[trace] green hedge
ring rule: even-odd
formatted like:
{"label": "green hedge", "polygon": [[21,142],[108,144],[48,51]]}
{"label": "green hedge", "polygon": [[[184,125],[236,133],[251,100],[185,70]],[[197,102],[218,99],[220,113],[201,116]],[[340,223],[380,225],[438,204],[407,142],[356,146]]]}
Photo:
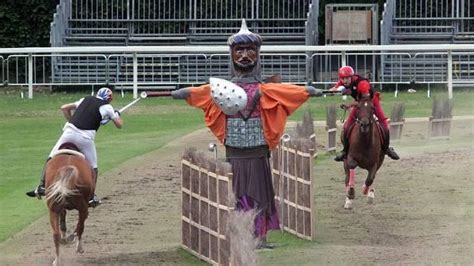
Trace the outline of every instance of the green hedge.
{"label": "green hedge", "polygon": [[50,32],[50,24],[52,21],[56,6],[60,0],[0,0],[0,47],[34,47],[38,46],[42,47],[46,47],[50,46],[49,40]]}

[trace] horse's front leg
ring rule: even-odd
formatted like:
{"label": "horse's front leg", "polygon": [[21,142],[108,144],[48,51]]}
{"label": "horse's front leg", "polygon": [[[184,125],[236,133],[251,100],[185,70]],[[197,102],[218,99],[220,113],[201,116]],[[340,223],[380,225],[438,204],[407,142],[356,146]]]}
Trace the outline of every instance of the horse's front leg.
{"label": "horse's front leg", "polygon": [[344,166],[346,174],[345,182],[346,194],[347,192],[344,208],[347,209],[352,209],[353,201],[355,197],[355,192],[354,188],[355,184],[355,171],[356,165],[354,161],[353,161],[349,156],[345,162],[344,161]]}
{"label": "horse's front leg", "polygon": [[364,195],[367,195],[367,200],[369,204],[372,204],[374,202],[375,194],[375,190],[373,186],[372,186],[374,181],[377,170],[377,167],[374,167],[368,171],[368,174],[364,185],[363,186],[363,191],[362,191]]}

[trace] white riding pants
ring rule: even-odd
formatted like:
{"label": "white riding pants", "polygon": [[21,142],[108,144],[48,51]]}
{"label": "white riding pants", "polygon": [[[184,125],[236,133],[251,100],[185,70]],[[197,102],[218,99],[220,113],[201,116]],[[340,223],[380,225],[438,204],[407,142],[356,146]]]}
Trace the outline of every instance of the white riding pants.
{"label": "white riding pants", "polygon": [[56,152],[63,143],[70,142],[76,145],[85,156],[86,160],[91,164],[92,168],[97,168],[97,155],[94,140],[86,136],[79,131],[71,128],[65,127],[63,133],[53,148],[49,155],[50,158]]}

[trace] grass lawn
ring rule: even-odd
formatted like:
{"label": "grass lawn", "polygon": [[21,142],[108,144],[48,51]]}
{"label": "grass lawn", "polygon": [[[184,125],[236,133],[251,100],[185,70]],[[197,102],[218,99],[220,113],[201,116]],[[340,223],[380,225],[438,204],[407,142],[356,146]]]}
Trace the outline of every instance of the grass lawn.
{"label": "grass lawn", "polygon": [[[61,133],[65,121],[59,109],[62,104],[75,101],[87,93],[35,93],[33,100],[21,99],[19,91],[11,90],[0,90],[0,211],[0,242],[10,237],[39,217],[45,214],[44,202],[27,198],[23,193],[37,185],[45,159]],[[122,130],[116,130],[111,124],[100,129],[97,135],[96,142],[99,161],[99,172],[102,173],[131,158],[159,148],[171,140],[177,138],[204,126],[202,111],[189,107],[184,102],[170,99],[153,98],[143,100],[123,114],[124,126]],[[394,102],[399,101],[406,102],[406,117],[430,116],[432,99],[426,98],[426,92],[420,92],[415,94],[399,93],[399,99],[388,93],[383,97],[383,105],[388,115]],[[341,97],[330,97],[309,100],[291,119],[300,119],[304,109],[309,107],[316,120],[325,120],[325,106],[342,102]],[[474,94],[468,91],[455,91],[454,115],[474,115]],[[117,109],[133,100],[128,93],[123,99],[117,95],[112,103]],[[446,89],[432,94],[446,97]]]}
{"label": "grass lawn", "polygon": [[[33,200],[23,195],[26,191],[37,185],[45,159],[60,135],[65,121],[59,109],[61,104],[77,100],[85,94],[61,94],[51,95],[37,94],[33,100],[21,99],[17,96],[1,94],[0,99],[0,170],[0,209],[2,214],[0,218],[0,241],[3,241],[45,213],[44,201]],[[203,119],[200,111],[187,107],[184,102],[159,99],[152,99],[147,102],[143,101],[128,113],[123,115],[124,126],[120,131],[110,124],[100,129],[97,135],[96,141],[99,163],[99,171],[103,173],[124,161],[144,153],[157,149],[169,141],[201,127]],[[112,103],[117,107],[123,106],[132,100],[130,95],[123,99],[119,97]],[[157,110],[147,113],[145,105],[153,109],[158,106]]]}

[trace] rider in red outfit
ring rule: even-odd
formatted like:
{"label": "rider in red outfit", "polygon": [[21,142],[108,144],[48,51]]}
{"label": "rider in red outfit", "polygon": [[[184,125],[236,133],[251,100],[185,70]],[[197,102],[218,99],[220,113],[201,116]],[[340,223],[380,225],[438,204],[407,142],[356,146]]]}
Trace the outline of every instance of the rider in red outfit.
{"label": "rider in red outfit", "polygon": [[[340,91],[344,94],[349,94],[357,101],[364,96],[370,96],[373,100],[375,110],[374,112],[383,128],[384,132],[384,138],[383,149],[388,156],[397,161],[399,157],[392,147],[389,147],[390,136],[388,124],[380,103],[379,93],[374,94],[368,79],[355,74],[353,68],[349,66],[343,66],[338,70],[339,80],[334,87],[329,90],[334,91]],[[349,129],[356,119],[357,110],[353,107],[344,125],[342,136],[344,148],[341,154],[335,157],[335,161],[343,161],[345,158],[347,153],[349,142],[347,134],[347,130]]]}

